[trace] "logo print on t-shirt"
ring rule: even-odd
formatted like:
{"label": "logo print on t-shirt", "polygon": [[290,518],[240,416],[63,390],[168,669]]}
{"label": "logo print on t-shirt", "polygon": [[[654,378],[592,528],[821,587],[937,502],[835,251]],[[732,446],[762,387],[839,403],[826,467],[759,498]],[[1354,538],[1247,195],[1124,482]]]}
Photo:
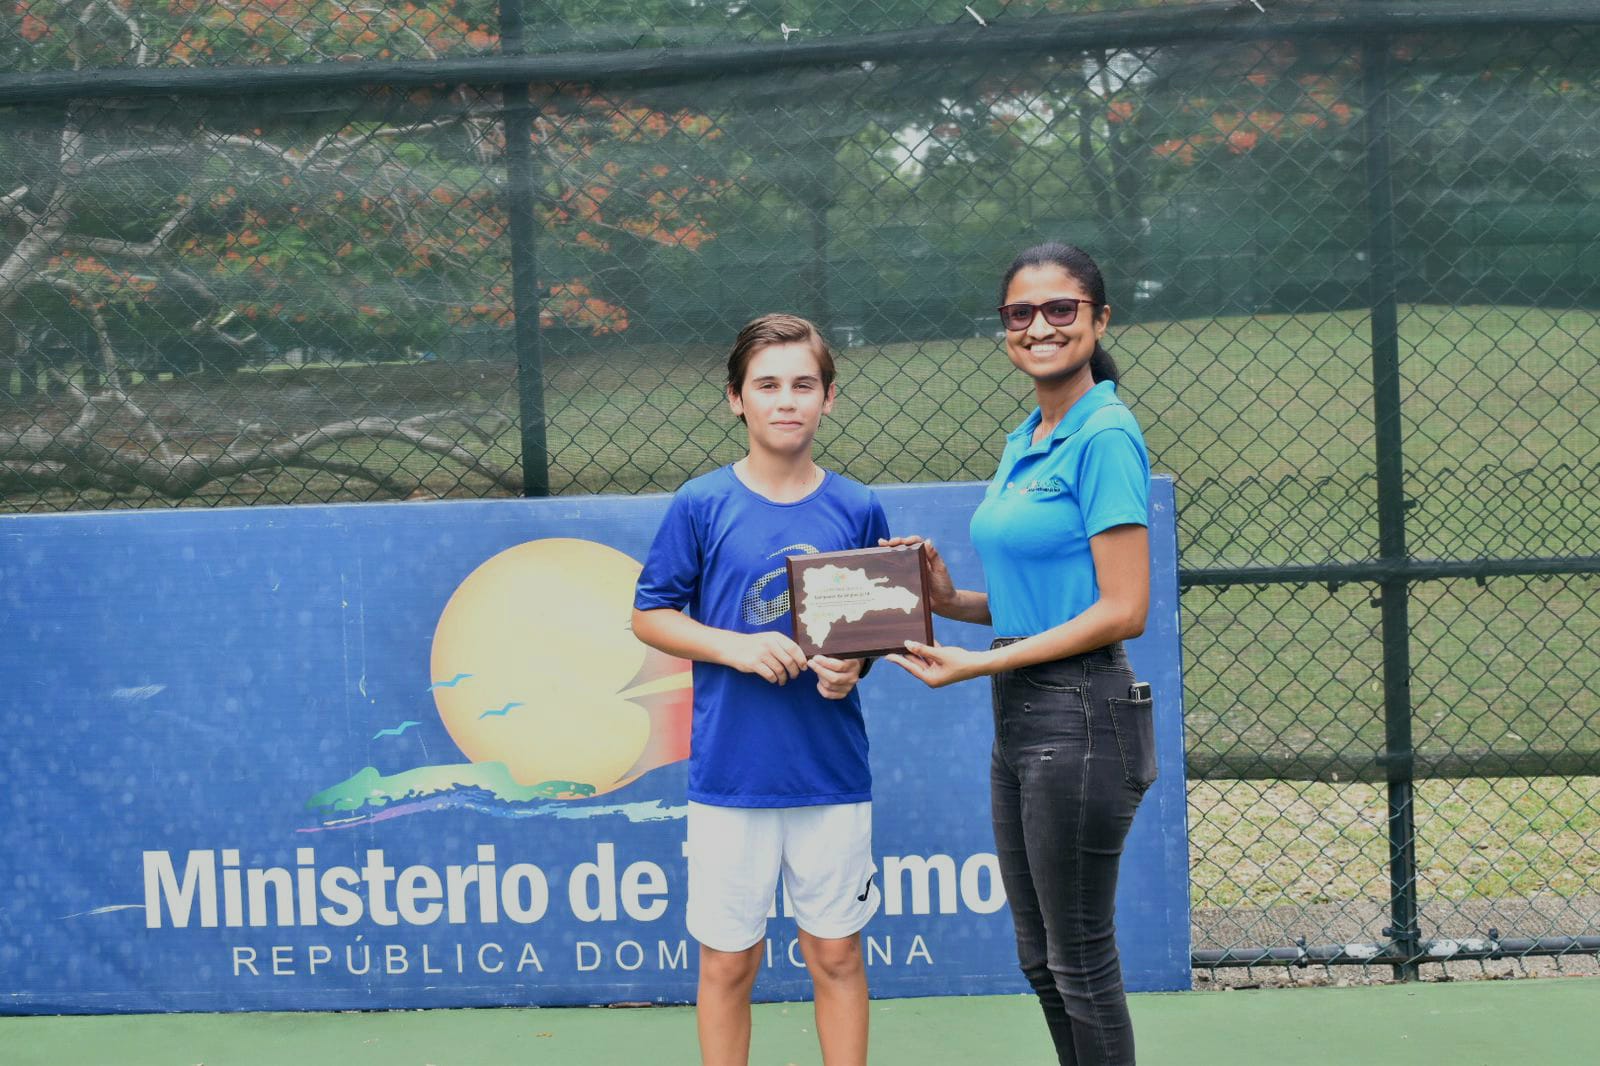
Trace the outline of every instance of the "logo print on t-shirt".
{"label": "logo print on t-shirt", "polygon": [[[763,597],[763,591],[773,581],[786,578],[787,567],[780,566],[761,575],[744,594],[741,601],[741,616],[748,625],[761,626],[769,624],[789,611],[790,599],[787,586],[780,595],[770,600]],[[767,559],[782,558],[795,554],[819,554],[819,549],[810,544],[798,543],[783,547],[768,555]]]}

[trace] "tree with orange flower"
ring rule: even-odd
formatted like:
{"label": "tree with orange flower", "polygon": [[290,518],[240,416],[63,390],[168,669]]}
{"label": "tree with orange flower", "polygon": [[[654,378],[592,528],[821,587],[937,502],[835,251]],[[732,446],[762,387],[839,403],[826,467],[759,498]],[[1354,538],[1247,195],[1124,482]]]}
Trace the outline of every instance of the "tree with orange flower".
{"label": "tree with orange flower", "polygon": [[[499,91],[443,87],[410,93],[386,91],[268,104],[223,100],[67,106],[23,111],[0,155],[0,365],[21,367],[25,391],[41,359],[56,361],[55,386],[84,416],[65,418],[66,435],[42,432],[36,410],[0,432],[0,481],[146,487],[180,497],[220,477],[277,466],[345,439],[395,437],[454,459],[513,492],[520,479],[417,425],[375,415],[274,440],[233,441],[218,453],[173,447],[139,406],[140,378],[166,370],[222,370],[280,359],[409,359],[454,345],[467,357],[502,350],[511,326],[504,139]],[[541,225],[541,322],[601,334],[629,329],[629,313],[600,268],[620,255],[689,252],[713,237],[699,207],[720,185],[697,166],[718,133],[704,117],[571,89],[534,102],[535,214]],[[25,62],[34,69],[435,58],[493,50],[492,4],[461,0],[381,6],[325,0],[250,0],[204,5],[178,0],[146,9],[116,0],[18,0],[3,11],[0,41],[28,41]],[[146,438],[137,463],[96,438],[136,426]],[[347,472],[394,492],[406,484],[394,471],[344,462]]]}

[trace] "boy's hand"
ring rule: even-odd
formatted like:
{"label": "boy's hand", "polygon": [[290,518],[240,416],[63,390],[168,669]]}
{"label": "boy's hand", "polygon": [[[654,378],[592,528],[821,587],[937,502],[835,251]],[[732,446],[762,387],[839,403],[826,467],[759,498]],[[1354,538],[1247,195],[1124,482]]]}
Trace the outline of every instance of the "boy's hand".
{"label": "boy's hand", "polygon": [[859,680],[863,663],[863,659],[838,659],[818,654],[810,659],[808,665],[818,677],[817,687],[820,694],[826,698],[836,700],[845,698],[855,686]]}
{"label": "boy's hand", "polygon": [[806,668],[806,659],[798,645],[790,638],[780,633],[767,631],[749,634],[730,633],[726,653],[723,658],[724,664],[742,672],[756,674],[773,683],[780,685],[795,677]]}

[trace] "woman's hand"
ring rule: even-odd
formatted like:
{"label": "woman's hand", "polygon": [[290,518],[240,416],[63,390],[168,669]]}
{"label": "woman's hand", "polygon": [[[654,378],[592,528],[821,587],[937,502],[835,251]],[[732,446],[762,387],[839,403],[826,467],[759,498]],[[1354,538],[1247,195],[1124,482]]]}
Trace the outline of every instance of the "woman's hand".
{"label": "woman's hand", "polygon": [[906,652],[887,655],[886,659],[905,669],[931,687],[937,688],[989,673],[984,667],[983,653],[952,646],[928,645],[913,641],[906,641]]}
{"label": "woman's hand", "polygon": [[957,599],[957,591],[947,567],[931,540],[917,535],[879,539],[879,547],[914,547],[921,545],[928,558],[929,568],[929,582],[927,590],[931,608],[937,613],[948,616],[955,607]]}
{"label": "woman's hand", "polygon": [[847,697],[859,680],[863,664],[862,659],[837,659],[819,654],[812,657],[807,664],[816,675],[818,692],[827,699],[838,700]]}
{"label": "woman's hand", "polygon": [[798,676],[807,666],[805,656],[794,640],[778,632],[763,631],[754,633],[728,633],[719,659],[723,664],[743,672],[756,674],[773,683],[781,685]]}

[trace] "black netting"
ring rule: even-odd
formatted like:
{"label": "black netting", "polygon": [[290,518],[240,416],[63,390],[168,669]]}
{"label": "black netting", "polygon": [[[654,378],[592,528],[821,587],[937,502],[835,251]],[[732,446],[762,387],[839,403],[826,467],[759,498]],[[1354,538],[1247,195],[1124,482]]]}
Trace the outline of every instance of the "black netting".
{"label": "black netting", "polygon": [[[840,348],[841,400],[819,439],[822,461],[867,482],[984,478],[1033,399],[998,344],[994,285],[1012,254],[1043,237],[1085,245],[1105,268],[1114,315],[1109,339],[1158,468],[1178,479],[1198,952],[1320,942],[1420,945],[1494,928],[1526,938],[1593,938],[1600,692],[1594,579],[1600,518],[1600,180],[1600,32],[1537,4],[1458,5],[1448,26],[1416,5],[1104,3],[526,3],[183,2],[19,0],[0,14],[0,512],[664,490],[739,453],[719,384],[726,343],[754,315],[779,308],[813,316]],[[514,53],[571,64],[533,85],[512,76]],[[1389,845],[1416,856],[1414,884],[1391,882]],[[1420,902],[1419,928],[1394,930],[1395,900]],[[1398,604],[1410,637],[1383,626]]]}

